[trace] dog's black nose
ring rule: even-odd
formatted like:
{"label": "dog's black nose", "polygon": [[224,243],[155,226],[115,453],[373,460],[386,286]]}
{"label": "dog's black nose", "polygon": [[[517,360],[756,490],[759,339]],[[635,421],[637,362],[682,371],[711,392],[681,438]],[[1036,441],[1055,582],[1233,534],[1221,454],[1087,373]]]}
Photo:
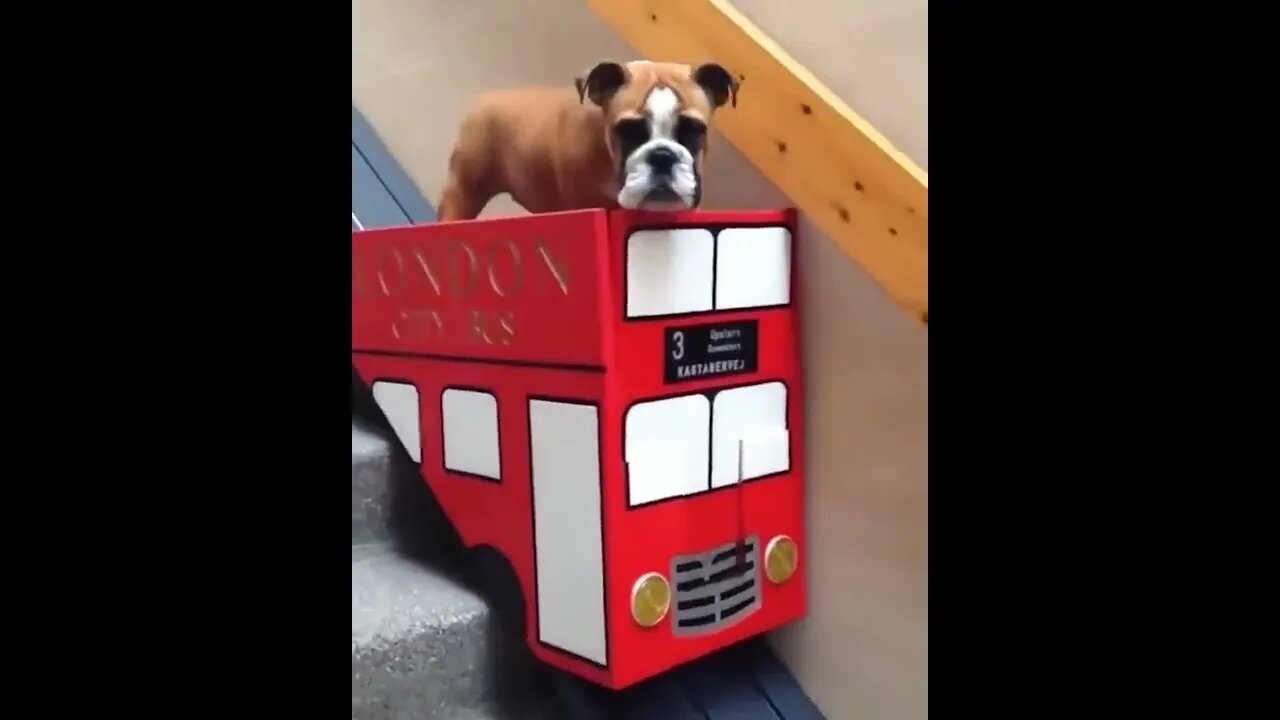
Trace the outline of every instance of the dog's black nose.
{"label": "dog's black nose", "polygon": [[679,159],[674,151],[665,147],[657,147],[648,154],[647,161],[650,166],[656,171],[662,173],[669,173]]}

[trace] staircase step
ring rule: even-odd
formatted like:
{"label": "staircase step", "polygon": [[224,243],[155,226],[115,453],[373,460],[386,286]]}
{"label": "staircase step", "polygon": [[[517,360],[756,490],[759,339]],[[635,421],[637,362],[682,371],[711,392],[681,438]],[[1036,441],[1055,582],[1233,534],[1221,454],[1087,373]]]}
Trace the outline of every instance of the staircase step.
{"label": "staircase step", "polygon": [[547,701],[541,701],[517,708],[502,706],[488,706],[481,709],[459,711],[456,715],[448,716],[448,720],[565,720],[563,713],[557,713]]}
{"label": "staircase step", "polygon": [[375,430],[369,421],[352,421],[352,545],[389,541],[391,537],[389,526],[391,503],[391,490],[394,485],[392,453],[393,448],[387,438]]}
{"label": "staircase step", "polygon": [[466,566],[461,546],[412,462],[408,459],[389,428],[376,417],[352,420],[352,720],[531,720],[556,717],[545,710],[548,692],[535,686],[538,670],[530,663],[522,645],[494,621],[484,600],[460,579]]}
{"label": "staircase step", "polygon": [[352,417],[352,546],[389,541],[416,556],[425,556],[438,566],[456,570],[462,560],[462,546],[442,510],[427,488],[418,468],[409,457],[377,409]]}
{"label": "staircase step", "polygon": [[456,581],[382,544],[352,547],[352,718],[369,719],[446,718],[462,709],[479,708],[487,701],[484,672],[488,642],[488,610],[483,600]]}
{"label": "staircase step", "polygon": [[484,600],[456,579],[385,544],[352,547],[352,720],[461,720],[465,718],[515,720],[548,717],[548,694],[536,685],[537,670],[529,664],[518,643],[495,623]]}

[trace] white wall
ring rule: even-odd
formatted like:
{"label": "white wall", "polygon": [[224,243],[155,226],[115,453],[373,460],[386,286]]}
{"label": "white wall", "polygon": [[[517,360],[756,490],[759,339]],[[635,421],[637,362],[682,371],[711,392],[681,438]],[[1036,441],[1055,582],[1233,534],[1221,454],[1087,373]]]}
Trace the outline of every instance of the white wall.
{"label": "white wall", "polygon": [[789,53],[925,170],[928,165],[928,0],[734,0],[734,7],[763,29]]}
{"label": "white wall", "polygon": [[[927,411],[927,332],[844,255],[805,222],[799,247],[804,302],[811,544],[811,616],[805,623],[779,634],[775,642],[812,697],[832,719],[921,720],[927,715]],[[353,0],[353,99],[431,202],[437,201],[453,133],[472,96],[483,90],[527,82],[566,83],[601,58],[631,59],[636,55],[578,2],[506,0]],[[921,166],[927,167],[927,4],[923,0],[740,0],[738,6]],[[718,137],[709,159],[706,207],[770,207],[788,204],[735,150]],[[750,86],[744,86],[736,112],[768,112],[751,106]],[[494,203],[486,215],[521,212],[506,199]]]}

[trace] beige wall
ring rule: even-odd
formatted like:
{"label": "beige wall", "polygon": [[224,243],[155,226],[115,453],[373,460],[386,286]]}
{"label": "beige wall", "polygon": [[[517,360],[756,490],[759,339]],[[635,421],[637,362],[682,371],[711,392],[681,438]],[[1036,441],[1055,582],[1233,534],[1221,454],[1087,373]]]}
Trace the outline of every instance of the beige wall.
{"label": "beige wall", "polygon": [[[805,222],[799,249],[805,331],[811,547],[811,604],[809,620],[776,636],[775,642],[813,698],[833,720],[923,719],[927,713],[927,414],[927,331],[896,306],[869,277]],[[438,198],[452,134],[472,95],[482,90],[526,82],[564,83],[602,57],[629,59],[636,54],[600,24],[581,2],[563,0],[353,0],[353,99],[431,202]],[[927,167],[927,5],[923,0],[740,0],[737,6],[921,165]],[[714,147],[708,171],[707,207],[768,207],[788,203],[723,140]],[[522,212],[504,199],[494,203],[486,215]],[[744,87],[737,112],[753,112],[749,87]]]}

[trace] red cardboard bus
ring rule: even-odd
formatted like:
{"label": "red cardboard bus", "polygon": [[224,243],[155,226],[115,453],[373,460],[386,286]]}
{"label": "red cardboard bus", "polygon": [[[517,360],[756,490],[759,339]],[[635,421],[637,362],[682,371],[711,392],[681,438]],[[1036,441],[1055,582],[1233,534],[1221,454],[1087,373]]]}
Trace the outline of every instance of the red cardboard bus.
{"label": "red cardboard bus", "polygon": [[806,610],[802,396],[793,256],[795,213],[784,211],[646,213],[637,211],[578,211],[352,232],[352,355],[354,367],[466,546],[491,549],[503,559],[520,597],[520,622],[529,648],[541,661],[608,688],[619,689],[801,618]]}

